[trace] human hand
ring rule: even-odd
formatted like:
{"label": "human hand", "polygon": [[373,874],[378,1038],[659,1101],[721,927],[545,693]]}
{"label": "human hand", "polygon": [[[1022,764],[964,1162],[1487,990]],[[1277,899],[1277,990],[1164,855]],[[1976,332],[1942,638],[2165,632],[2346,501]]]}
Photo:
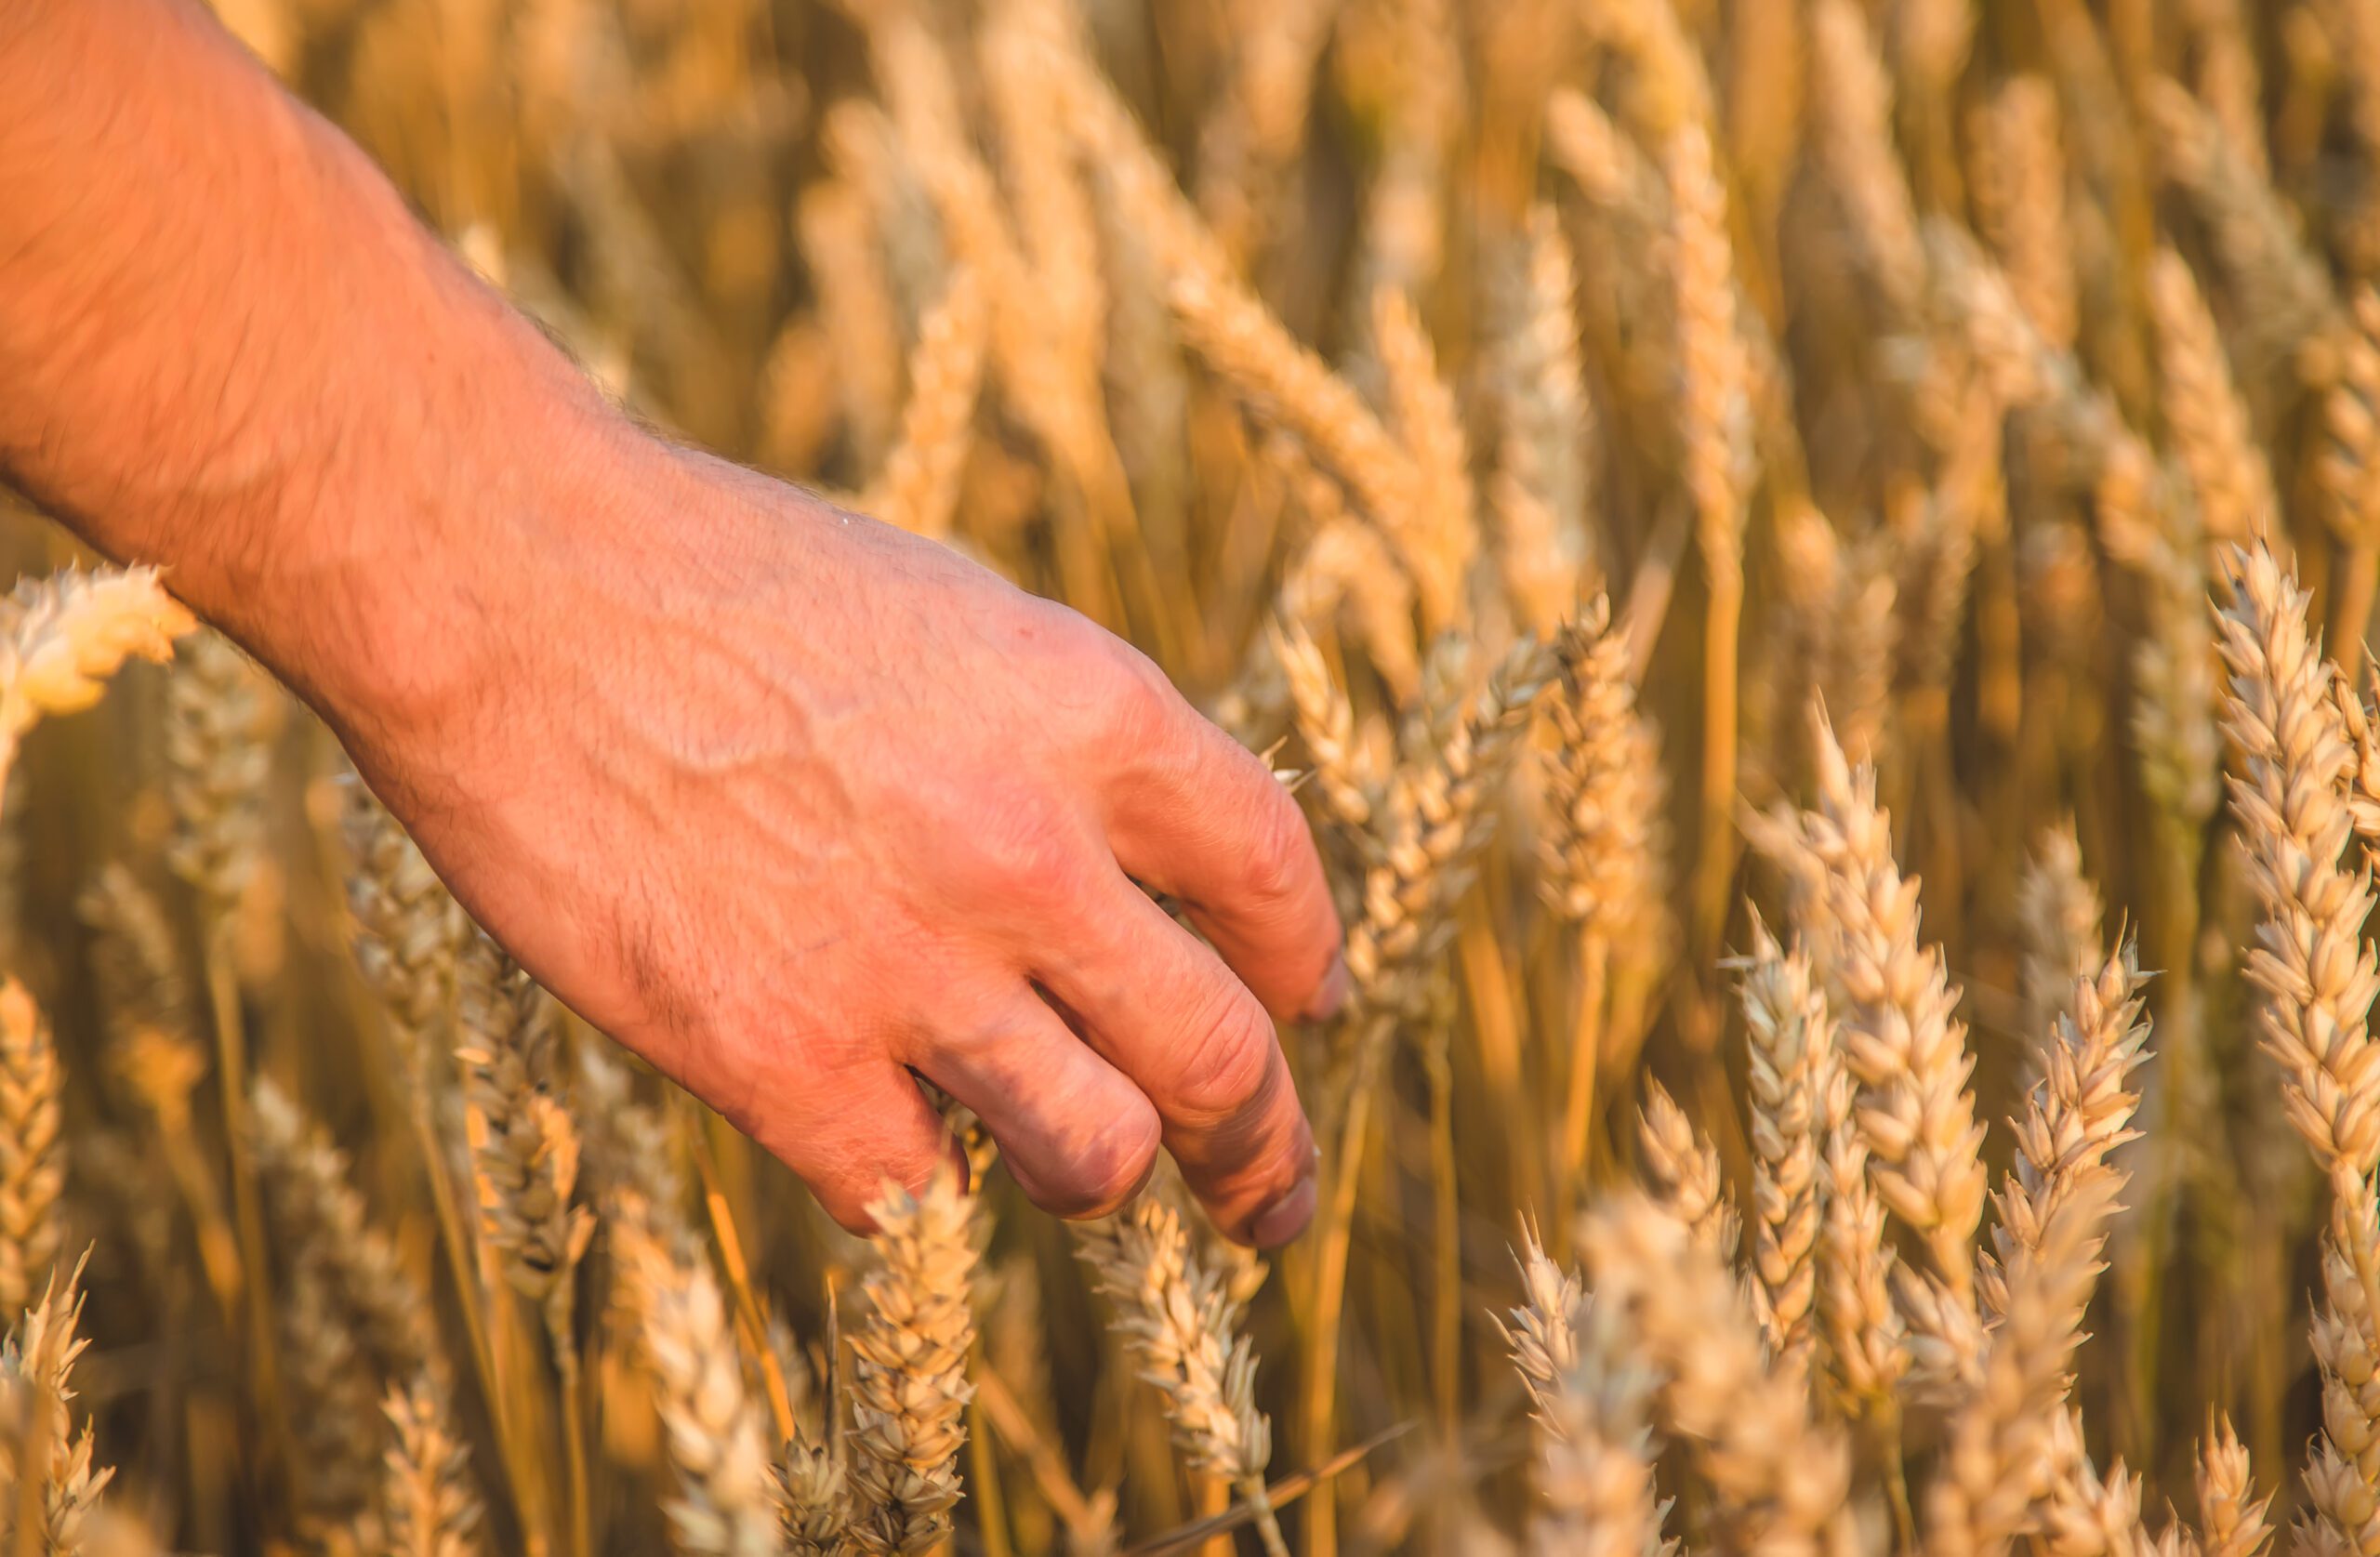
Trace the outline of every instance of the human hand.
{"label": "human hand", "polygon": [[[412,678],[408,695],[327,700],[360,766],[474,915],[562,1000],[658,1065],[797,1169],[839,1221],[857,1229],[885,1179],[919,1185],[947,1149],[944,1128],[907,1072],[927,1077],[981,1115],[1029,1197],[1064,1216],[1111,1211],[1144,1182],[1161,1137],[1223,1231],[1263,1244],[1293,1236],[1313,1211],[1314,1143],[1267,1014],[1323,1015],[1345,989],[1338,924],[1302,816],[1261,761],[1194,713],[1148,660],[1087,621],[941,548],[717,461],[621,433],[590,435],[573,457],[615,495],[594,511],[529,517],[515,548],[471,562],[468,613],[443,609],[416,636],[461,617],[486,627],[443,645],[458,673]],[[1135,882],[1179,897],[1214,949],[1176,924]]]}
{"label": "human hand", "polygon": [[[836,1217],[856,1227],[885,1178],[922,1185],[945,1143],[907,1066],[980,1114],[1029,1194],[1065,1214],[1110,1209],[1144,1177],[1160,1135],[1226,1232],[1269,1243],[1294,1233],[1313,1204],[1311,1140],[1266,1014],[1319,1010],[1341,986],[1338,929],[1309,835],[1261,763],[1193,714],[1147,661],[1064,608],[1032,599],[951,553],[641,432],[431,239],[354,147],[295,104],[197,7],[45,7],[0,43],[14,112],[0,118],[0,468],[112,558],[169,565],[174,589],[320,710],[466,905],[559,997],[683,1082],[806,1177]],[[1183,899],[1217,950],[1176,926],[1133,881]]]}

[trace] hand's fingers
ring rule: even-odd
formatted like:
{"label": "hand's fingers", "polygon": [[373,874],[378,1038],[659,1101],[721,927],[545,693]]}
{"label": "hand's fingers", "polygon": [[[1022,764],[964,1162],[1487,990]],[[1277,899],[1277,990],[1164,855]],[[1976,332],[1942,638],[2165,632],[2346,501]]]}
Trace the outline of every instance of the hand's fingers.
{"label": "hand's fingers", "polygon": [[1347,992],[1341,955],[1342,933],[1310,830],[1296,803],[1259,759],[1175,699],[1179,716],[1131,757],[1113,785],[1107,818],[1110,848],[1130,876],[1183,900],[1193,919],[1266,1008],[1283,1018],[1320,1019],[1334,1013]]}
{"label": "hand's fingers", "polygon": [[767,1106],[727,1110],[727,1118],[803,1177],[827,1213],[849,1232],[865,1234],[875,1230],[868,1210],[891,1181],[915,1193],[925,1189],[938,1166],[955,1159],[964,1174],[964,1157],[908,1070],[888,1058],[876,1058],[797,1082],[777,1095],[755,1101]]}
{"label": "hand's fingers", "polygon": [[1098,901],[1086,902],[1076,932],[1046,953],[1036,974],[1073,1014],[1094,1048],[1138,1086],[1163,1122],[1163,1141],[1221,1230],[1241,1242],[1279,1243],[1300,1232],[1314,1208],[1315,1144],[1270,1018],[1229,968],[1118,875]]}
{"label": "hand's fingers", "polygon": [[1009,1170],[1034,1203],[1055,1215],[1077,1218],[1104,1215],[1121,1207],[1144,1184],[1160,1141],[1157,1114],[1138,1088],[1084,1044],[1051,1008],[1020,983],[1013,1000],[963,1035],[944,1034],[917,1063],[922,1073],[977,1114],[998,1143]]}

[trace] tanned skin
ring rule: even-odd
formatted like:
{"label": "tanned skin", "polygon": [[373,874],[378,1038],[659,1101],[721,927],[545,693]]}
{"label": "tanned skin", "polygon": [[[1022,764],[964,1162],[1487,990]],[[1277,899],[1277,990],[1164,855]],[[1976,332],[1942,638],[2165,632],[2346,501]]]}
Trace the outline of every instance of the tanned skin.
{"label": "tanned skin", "polygon": [[[1263,764],[1195,713],[1146,658],[1090,623],[940,548],[640,429],[419,225],[364,153],[284,91],[193,0],[18,0],[0,10],[0,469],[111,559],[164,565],[170,587],[317,709],[471,913],[566,1005],[678,1079],[794,1168],[848,1227],[888,1181],[920,1186],[949,1149],[913,1071],[979,1113],[1028,1195],[1064,1216],[1112,1210],[1143,1182],[1161,1141],[1225,1232],[1264,1245],[1293,1237],[1313,1212],[1315,1149],[1272,1022],[1329,1014],[1345,996],[1338,924],[1307,827]],[[1170,920],[1143,885],[1187,904],[1205,943]]]}

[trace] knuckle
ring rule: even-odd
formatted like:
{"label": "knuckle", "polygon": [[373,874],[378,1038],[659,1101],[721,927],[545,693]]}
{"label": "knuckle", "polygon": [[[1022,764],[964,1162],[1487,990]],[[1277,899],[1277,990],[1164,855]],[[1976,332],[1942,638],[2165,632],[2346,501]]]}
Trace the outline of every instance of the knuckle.
{"label": "knuckle", "polygon": [[1176,1057],[1175,1104],[1189,1125],[1206,1125],[1231,1117],[1259,1099],[1273,1076],[1275,1036],[1270,1022],[1254,1000],[1236,988],[1228,988],[1213,998],[1202,1019],[1186,1027],[1183,1049]]}
{"label": "knuckle", "polygon": [[1158,1130],[1153,1112],[1144,1110],[1114,1121],[1080,1145],[1060,1181],[1048,1185],[1043,1195],[1043,1208],[1064,1218],[1077,1220],[1110,1215],[1131,1200],[1146,1181],[1158,1148]]}
{"label": "knuckle", "polygon": [[1027,909],[1052,908],[1070,901],[1082,887],[1091,852],[1084,829],[1045,800],[1020,798],[987,806],[966,838],[967,858],[960,873],[975,897],[997,900]]}
{"label": "knuckle", "polygon": [[1141,746],[1167,729],[1175,719],[1182,706],[1180,697],[1159,669],[1145,655],[1125,644],[1113,640],[1101,648],[1097,698],[1100,713],[1097,720],[1103,736]]}
{"label": "knuckle", "polygon": [[1249,895],[1263,904],[1280,904],[1298,894],[1315,868],[1313,844],[1304,816],[1284,791],[1260,808],[1251,824],[1243,862],[1243,881]]}

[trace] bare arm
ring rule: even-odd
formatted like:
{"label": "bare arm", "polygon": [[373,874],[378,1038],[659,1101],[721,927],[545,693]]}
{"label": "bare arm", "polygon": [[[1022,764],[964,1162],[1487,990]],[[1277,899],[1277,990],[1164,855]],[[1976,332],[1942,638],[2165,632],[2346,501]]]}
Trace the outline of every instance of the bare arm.
{"label": "bare arm", "polygon": [[[192,0],[29,0],[0,14],[0,467],[112,557],[169,564],[173,587],[316,706],[474,914],[573,1009],[662,1065],[799,1170],[850,1225],[884,1178],[921,1183],[942,1148],[911,1068],[976,1109],[1037,1200],[1068,1214],[1110,1208],[1143,1178],[1160,1134],[1226,1230],[1268,1243],[1294,1234],[1312,1207],[1312,1141],[1267,1016],[1319,1012],[1343,992],[1335,916],[1300,816],[1256,760],[1196,716],[1145,660],[1096,627],[937,548],[639,430],[416,224],[363,154],[275,85]],[[1169,921],[1134,881],[1183,897],[1215,949]]]}

